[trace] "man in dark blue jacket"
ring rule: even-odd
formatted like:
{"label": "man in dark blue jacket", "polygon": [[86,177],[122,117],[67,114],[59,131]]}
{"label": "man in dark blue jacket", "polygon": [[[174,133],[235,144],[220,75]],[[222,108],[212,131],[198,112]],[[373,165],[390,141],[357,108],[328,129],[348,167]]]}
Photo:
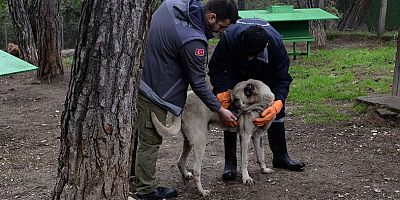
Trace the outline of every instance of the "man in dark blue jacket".
{"label": "man in dark blue jacket", "polygon": [[180,115],[185,104],[189,84],[195,93],[211,111],[217,112],[222,120],[232,124],[237,118],[227,109],[221,106],[219,101],[206,84],[205,62],[207,57],[207,41],[213,36],[211,32],[221,32],[229,25],[236,22],[238,15],[237,7],[233,0],[210,0],[203,6],[200,0],[165,0],[152,16],[145,53],[144,64],[140,86],[140,93],[138,97],[138,141],[135,166],[136,186],[136,194],[139,199],[161,199],[173,197],[177,195],[176,189],[157,186],[155,174],[159,148],[162,142],[162,138],[157,133],[151,121],[150,113],[154,112],[160,120],[166,121],[167,110],[176,116]]}
{"label": "man in dark blue jacket", "polygon": [[[232,89],[237,83],[251,78],[262,81],[270,87],[275,96],[275,100],[272,106],[266,109],[259,118],[254,119],[254,124],[258,126],[263,126],[275,117],[276,117],[268,130],[268,136],[270,147],[273,153],[273,167],[288,169],[294,171],[300,171],[305,167],[304,163],[292,160],[288,156],[286,144],[284,123],[285,113],[285,109],[284,104],[289,92],[289,88],[292,78],[288,72],[290,63],[289,57],[282,41],[282,37],[268,22],[258,19],[239,19],[237,23],[226,29],[213,54],[209,64],[209,74],[214,93],[217,95],[223,106],[229,107],[230,102],[228,89]],[[233,180],[236,176],[236,133],[226,132],[224,134],[225,162],[224,172],[222,176],[223,180]]]}

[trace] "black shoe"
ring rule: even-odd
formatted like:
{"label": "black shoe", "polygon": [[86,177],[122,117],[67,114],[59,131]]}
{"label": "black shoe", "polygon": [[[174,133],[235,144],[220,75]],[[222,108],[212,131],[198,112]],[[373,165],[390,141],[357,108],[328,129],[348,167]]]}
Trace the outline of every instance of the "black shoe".
{"label": "black shoe", "polygon": [[236,179],[236,172],[224,172],[222,175],[222,180],[225,181],[232,181]]}
{"label": "black shoe", "polygon": [[228,163],[228,164],[225,165],[223,174],[222,175],[222,180],[227,181],[231,181],[236,179],[236,165],[233,165]]}
{"label": "black shoe", "polygon": [[291,160],[288,154],[287,150],[285,132],[284,123],[282,122],[275,122],[273,123],[272,123],[268,130],[268,137],[271,150],[273,154],[273,167],[285,169],[293,171],[302,171],[305,166],[306,165],[302,162]]}
{"label": "black shoe", "polygon": [[275,159],[273,159],[273,167],[278,168],[286,169],[292,171],[303,171],[305,164],[303,162],[299,161],[295,161],[288,159],[281,160]]}
{"label": "black shoe", "polygon": [[231,181],[236,179],[237,160],[236,157],[236,149],[237,133],[233,133],[228,131],[224,131],[224,143],[225,159],[225,163],[224,170],[222,176],[222,180],[227,181]]}
{"label": "black shoe", "polygon": [[154,191],[147,194],[141,195],[135,195],[141,200],[160,200],[175,197],[177,196],[177,192],[174,188],[158,187]]}

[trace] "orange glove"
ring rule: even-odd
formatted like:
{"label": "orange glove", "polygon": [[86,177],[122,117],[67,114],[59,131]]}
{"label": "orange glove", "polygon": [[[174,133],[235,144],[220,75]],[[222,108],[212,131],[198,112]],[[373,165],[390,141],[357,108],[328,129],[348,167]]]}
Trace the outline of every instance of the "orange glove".
{"label": "orange glove", "polygon": [[229,105],[230,107],[231,99],[231,95],[229,91],[224,91],[226,92],[218,93],[217,96],[218,100],[220,101],[223,108],[228,109]]}
{"label": "orange glove", "polygon": [[283,106],[283,104],[281,100],[277,100],[273,102],[271,106],[264,110],[261,114],[261,118],[257,118],[253,120],[253,122],[255,125],[260,127],[265,125],[273,119],[281,110]]}
{"label": "orange glove", "polygon": [[[220,101],[223,108],[228,109],[229,105],[230,107],[231,99],[231,95],[229,91],[225,91],[225,92],[218,93],[217,96],[218,100]],[[238,126],[237,125],[237,121],[226,121],[222,119],[221,120],[225,126],[234,127]]]}

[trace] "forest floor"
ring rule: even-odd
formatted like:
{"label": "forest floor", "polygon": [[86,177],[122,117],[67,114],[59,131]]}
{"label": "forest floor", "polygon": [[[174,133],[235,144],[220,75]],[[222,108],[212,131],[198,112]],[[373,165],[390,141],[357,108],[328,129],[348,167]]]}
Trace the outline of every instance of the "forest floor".
{"label": "forest floor", "polygon": [[[223,167],[223,134],[216,132],[210,133],[202,172],[202,182],[205,189],[211,189],[210,197],[204,198],[199,195],[193,182],[183,180],[176,166],[176,161],[180,153],[182,142],[181,136],[172,137],[164,141],[160,151],[157,177],[161,185],[176,187],[179,194],[176,199],[273,199],[400,199],[400,128],[391,126],[371,112],[352,117],[350,121],[332,122],[320,125],[308,124],[301,119],[290,115],[297,107],[288,101],[288,116],[286,121],[288,150],[291,157],[306,162],[306,169],[302,172],[294,172],[278,169],[272,174],[261,174],[255,159],[254,150],[250,149],[249,173],[256,183],[251,186],[244,186],[241,182],[241,175],[233,182],[222,182],[221,175]],[[35,72],[0,77],[0,199],[48,199],[54,186],[57,172],[60,137],[60,118],[68,89],[69,69],[66,69],[66,76],[51,83],[41,83],[35,79]],[[379,44],[371,40],[353,41],[334,40],[325,48],[344,47],[354,48],[363,47],[372,47]],[[267,146],[267,166],[272,168],[272,154]]]}

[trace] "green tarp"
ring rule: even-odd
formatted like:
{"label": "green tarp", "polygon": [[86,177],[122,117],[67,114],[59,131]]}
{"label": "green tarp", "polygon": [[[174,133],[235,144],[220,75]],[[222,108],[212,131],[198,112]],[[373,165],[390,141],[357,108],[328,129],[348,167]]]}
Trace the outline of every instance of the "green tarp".
{"label": "green tarp", "polygon": [[11,55],[4,51],[0,50],[0,76],[8,75],[18,73],[35,70],[37,70],[37,67],[25,61]]}

